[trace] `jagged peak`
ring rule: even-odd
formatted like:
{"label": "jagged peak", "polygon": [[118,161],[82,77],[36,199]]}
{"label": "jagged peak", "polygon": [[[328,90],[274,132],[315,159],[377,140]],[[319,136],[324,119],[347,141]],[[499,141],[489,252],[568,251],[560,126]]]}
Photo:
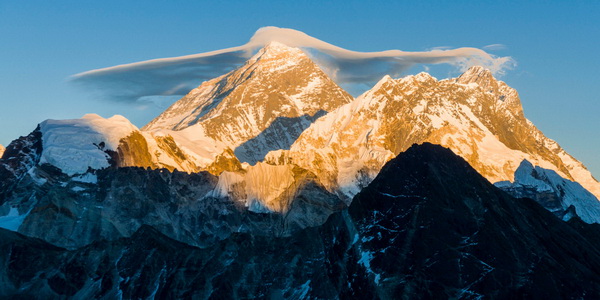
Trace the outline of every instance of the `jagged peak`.
{"label": "jagged peak", "polygon": [[456,77],[456,82],[463,84],[477,83],[481,86],[488,86],[491,82],[495,82],[496,80],[489,69],[485,68],[481,66],[472,66],[466,71],[457,78]]}
{"label": "jagged peak", "polygon": [[249,61],[267,60],[276,59],[285,59],[287,60],[295,58],[307,58],[308,56],[300,49],[295,47],[291,47],[279,42],[275,41],[271,41],[265,46],[255,55]]}
{"label": "jagged peak", "polygon": [[534,168],[533,164],[527,160],[525,158],[520,164],[518,168],[519,169],[529,170],[533,170]]}
{"label": "jagged peak", "polygon": [[433,76],[426,72],[420,72],[419,74],[415,75],[414,74],[414,78],[418,81],[419,81],[423,82],[432,80],[437,81],[437,78],[433,77]]}
{"label": "jagged peak", "polygon": [[390,76],[388,75],[384,75],[371,89],[371,91],[375,91],[379,89],[385,84],[389,82],[394,82],[394,79]]}

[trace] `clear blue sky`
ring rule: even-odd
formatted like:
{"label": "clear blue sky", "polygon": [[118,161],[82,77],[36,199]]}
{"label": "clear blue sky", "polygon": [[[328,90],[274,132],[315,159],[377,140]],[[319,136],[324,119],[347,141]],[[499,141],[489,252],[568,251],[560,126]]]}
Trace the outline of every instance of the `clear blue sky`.
{"label": "clear blue sky", "polygon": [[[501,1],[429,1],[415,4],[404,1],[246,1],[37,1],[2,0],[0,4],[0,143],[6,145],[12,140],[33,130],[37,123],[49,118],[59,119],[80,117],[86,113],[97,113],[105,117],[122,114],[141,127],[161,111],[155,107],[144,109],[125,104],[94,99],[90,94],[72,87],[67,81],[68,76],[84,71],[150,59],[192,54],[244,44],[258,28],[269,25],[296,29],[338,46],[357,51],[377,51],[389,49],[420,51],[442,46],[457,47],[481,47],[492,44],[503,44],[507,48],[490,52],[500,56],[512,56],[519,65],[501,78],[519,91],[526,115],[548,136],[559,142],[567,151],[586,164],[596,177],[600,177],[600,52],[600,1]],[[443,79],[449,74],[432,74]]]}

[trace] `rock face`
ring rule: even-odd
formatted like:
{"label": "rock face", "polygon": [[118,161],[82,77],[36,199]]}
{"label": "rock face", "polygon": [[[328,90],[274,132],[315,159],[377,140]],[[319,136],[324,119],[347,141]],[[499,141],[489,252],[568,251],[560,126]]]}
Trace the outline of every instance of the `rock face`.
{"label": "rock face", "polygon": [[[355,222],[358,238],[356,249],[363,265],[377,285],[378,295],[382,298],[398,298],[402,296],[420,298],[477,298],[481,296],[496,298],[524,297],[561,298],[595,297],[600,291],[598,283],[599,246],[591,242],[595,235],[588,236],[558,219],[532,200],[513,198],[495,188],[465,161],[446,149],[428,143],[418,147],[412,147],[387,164],[373,182],[356,196],[349,209],[349,215]],[[589,254],[590,260],[582,259]]]}
{"label": "rock face", "polygon": [[473,67],[456,79],[438,80],[425,73],[398,79],[386,76],[370,90],[356,99],[321,118],[304,131],[289,151],[275,151],[266,156],[269,163],[292,162],[315,173],[328,188],[350,198],[376,176],[385,162],[394,157],[414,143],[430,142],[448,147],[465,159],[480,173],[493,182],[508,180],[512,181],[514,172],[524,158],[544,168],[553,170],[564,178],[578,182],[596,196],[600,196],[600,185],[583,165],[565,152],[557,143],[544,136],[524,115],[517,92],[501,81],[495,80],[489,71],[480,67]]}
{"label": "rock face", "polygon": [[[5,151],[0,161],[0,205],[4,204],[14,191],[16,186],[28,175],[29,171],[39,163],[42,152],[42,135],[39,127],[27,136],[22,137],[12,142]],[[26,199],[21,199],[21,203]]]}
{"label": "rock face", "polygon": [[374,181],[356,196],[349,209],[332,215],[325,224],[297,231],[286,237],[237,233],[202,249],[172,240],[156,229],[143,225],[130,237],[112,241],[99,241],[78,249],[67,250],[12,232],[0,230],[1,297],[26,296],[51,298],[66,297],[79,299],[100,298],[266,298],[300,299],[311,298],[335,299],[340,298],[382,299],[399,298],[526,298],[537,297],[551,299],[600,297],[600,251],[596,242],[600,240],[600,226],[585,224],[575,217],[570,224],[560,220],[532,200],[513,198],[496,188],[459,157],[439,146],[426,144],[412,147],[388,163]]}
{"label": "rock face", "polygon": [[240,68],[218,78],[205,82],[173,105],[142,129],[148,131],[154,131],[163,129],[179,131],[191,141],[212,141],[220,146],[219,153],[228,148],[234,151],[239,160],[253,164],[263,159],[265,154],[270,150],[287,149],[306,128],[320,116],[350,102],[353,98],[333,82],[302,50],[273,42],[260,51]]}
{"label": "rock face", "polygon": [[499,182],[495,185],[516,197],[525,197],[533,199],[562,219],[568,220],[575,215],[579,216],[584,222],[591,223],[600,223],[600,202],[595,196],[585,189],[578,183],[563,178],[554,171],[541,168],[537,166],[535,167],[525,159],[515,173],[514,182]]}
{"label": "rock face", "polygon": [[[523,159],[555,172],[564,179],[577,182],[596,197],[600,197],[600,185],[583,165],[568,154],[555,142],[547,138],[524,116],[517,92],[501,81],[496,80],[489,71],[480,67],[473,67],[456,79],[438,80],[425,73],[398,79],[386,76],[368,92],[354,99],[328,78],[302,50],[274,42],[263,49],[238,69],[200,85],[140,130],[120,115],[105,119],[93,114],[74,120],[49,120],[40,124],[43,146],[40,162],[54,165],[70,176],[86,176],[88,169],[97,170],[110,166],[176,170],[191,173],[207,171],[214,175],[225,174],[220,185],[225,194],[233,195],[256,211],[268,210],[282,212],[289,210],[291,195],[298,193],[295,189],[307,183],[297,181],[309,178],[348,203],[352,198],[376,176],[383,165],[414,143],[429,142],[446,146],[465,159],[479,172],[492,182],[513,181],[515,172]],[[254,180],[276,177],[278,186],[258,187]],[[311,176],[295,176],[291,169],[307,173]],[[276,168],[265,167],[263,163],[280,167]],[[223,187],[231,184],[244,187]],[[571,203],[576,200],[559,200]]]}
{"label": "rock face", "polygon": [[[54,245],[71,249],[78,248],[102,239],[115,240],[121,237],[129,237],[144,225],[150,225],[166,236],[187,244],[202,247],[213,244],[235,233],[246,232],[256,235],[275,236],[287,236],[303,228],[323,224],[329,215],[344,208],[344,203],[311,179],[309,174],[300,172],[292,175],[303,178],[283,186],[282,194],[273,199],[275,207],[269,207],[256,199],[258,193],[269,186],[242,181],[237,184],[225,185],[222,180],[206,172],[191,174],[169,171],[164,169],[154,170],[139,168],[110,168],[71,178],[52,165],[45,164],[33,168],[16,182],[9,177],[0,181],[4,184],[12,184],[12,193],[6,195],[0,208],[5,212],[5,217],[0,217],[0,227],[8,228],[31,237],[39,238]],[[245,203],[245,198],[256,202]]]}
{"label": "rock face", "polygon": [[1,158],[6,149],[5,148],[4,146],[0,144],[0,158]]}

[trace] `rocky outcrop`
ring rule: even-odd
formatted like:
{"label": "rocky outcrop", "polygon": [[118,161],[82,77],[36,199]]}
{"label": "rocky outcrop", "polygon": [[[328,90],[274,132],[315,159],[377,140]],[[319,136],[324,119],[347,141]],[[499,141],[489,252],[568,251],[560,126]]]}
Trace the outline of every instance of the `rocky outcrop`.
{"label": "rocky outcrop", "polygon": [[377,285],[378,295],[382,298],[476,298],[480,297],[505,298],[537,297],[558,299],[565,298],[592,297],[600,293],[598,268],[600,253],[598,246],[590,242],[595,234],[589,236],[561,221],[530,199],[515,199],[497,189],[467,163],[447,149],[429,143],[409,149],[387,164],[373,182],[356,196],[349,210],[349,215],[355,222],[358,235],[357,248],[361,262]]}
{"label": "rocky outcrop", "polygon": [[317,120],[301,135],[288,151],[275,151],[267,155],[266,160],[270,163],[286,162],[296,164],[317,174],[322,183],[330,190],[349,197],[354,195],[378,174],[381,167],[389,160],[404,151],[414,143],[430,142],[448,147],[465,159],[480,173],[493,182],[508,180],[512,181],[516,169],[524,159],[542,167],[556,171],[561,177],[578,182],[596,196],[600,195],[600,185],[583,165],[568,154],[555,142],[546,137],[524,116],[518,93],[503,82],[494,79],[489,70],[478,67],[473,67],[456,79],[438,80],[425,73],[396,79],[386,76],[371,89],[353,101]]}
{"label": "rocky outcrop", "polygon": [[146,131],[176,130],[196,143],[212,143],[218,145],[215,155],[222,153],[226,148],[232,149],[240,161],[252,164],[262,160],[265,154],[272,150],[288,149],[304,129],[325,113],[351,101],[352,97],[337,85],[300,49],[273,42],[260,51],[239,68],[218,78],[205,82],[178,101],[144,127]]}
{"label": "rocky outcrop", "polygon": [[[54,245],[71,249],[81,247],[102,239],[111,240],[130,236],[143,225],[150,225],[171,238],[194,246],[205,247],[238,232],[247,232],[254,235],[275,236],[287,236],[304,228],[323,224],[331,214],[344,208],[344,203],[317,183],[315,177],[302,170],[293,170],[282,191],[276,191],[271,195],[268,183],[256,179],[256,175],[268,181],[268,175],[256,174],[239,182],[240,190],[231,182],[225,187],[222,179],[205,172],[191,174],[164,169],[124,168],[111,168],[100,170],[91,170],[86,174],[70,177],[51,165],[45,164],[31,169],[17,180],[12,174],[0,180],[7,188],[1,208],[0,227],[9,228],[31,237],[40,238]],[[2,225],[10,220],[10,226]],[[227,188],[229,192],[223,192],[222,188]]]}
{"label": "rocky outcrop", "polygon": [[102,298],[248,298],[319,299],[462,298],[526,298],[537,297],[551,299],[600,297],[600,251],[595,241],[600,240],[597,224],[585,224],[575,217],[568,223],[561,221],[532,200],[513,198],[493,186],[465,161],[442,147],[426,144],[412,147],[387,164],[373,182],[356,196],[349,209],[332,215],[325,224],[296,231],[285,238],[236,232],[222,240],[201,249],[173,240],[154,228],[143,224],[129,237],[111,241],[99,241],[78,249],[67,250],[12,232],[0,230],[1,297],[24,296],[51,298],[67,297],[77,299]]}
{"label": "rocky outcrop", "polygon": [[43,148],[42,143],[42,136],[39,127],[27,136],[21,137],[10,144],[6,149],[0,160],[0,205],[3,205],[14,191],[15,187],[28,173],[33,167],[39,163]]}

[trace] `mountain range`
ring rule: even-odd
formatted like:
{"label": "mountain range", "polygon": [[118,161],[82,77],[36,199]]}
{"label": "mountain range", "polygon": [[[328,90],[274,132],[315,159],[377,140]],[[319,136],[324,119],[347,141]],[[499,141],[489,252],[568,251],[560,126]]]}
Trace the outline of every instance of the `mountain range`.
{"label": "mountain range", "polygon": [[[495,297],[582,298],[600,296],[600,224],[600,184],[583,165],[526,120],[517,91],[495,78],[489,70],[475,66],[456,78],[439,80],[426,73],[395,79],[385,75],[373,88],[355,98],[338,86],[303,50],[273,41],[234,71],[202,83],[140,130],[121,115],[106,119],[92,113],[75,120],[47,120],[0,152],[0,225],[4,258],[2,282],[4,296],[44,294],[51,298],[63,297],[86,298],[220,297],[331,298],[362,297],[372,298],[423,297],[466,298]],[[30,260],[38,263],[21,267]]]}

